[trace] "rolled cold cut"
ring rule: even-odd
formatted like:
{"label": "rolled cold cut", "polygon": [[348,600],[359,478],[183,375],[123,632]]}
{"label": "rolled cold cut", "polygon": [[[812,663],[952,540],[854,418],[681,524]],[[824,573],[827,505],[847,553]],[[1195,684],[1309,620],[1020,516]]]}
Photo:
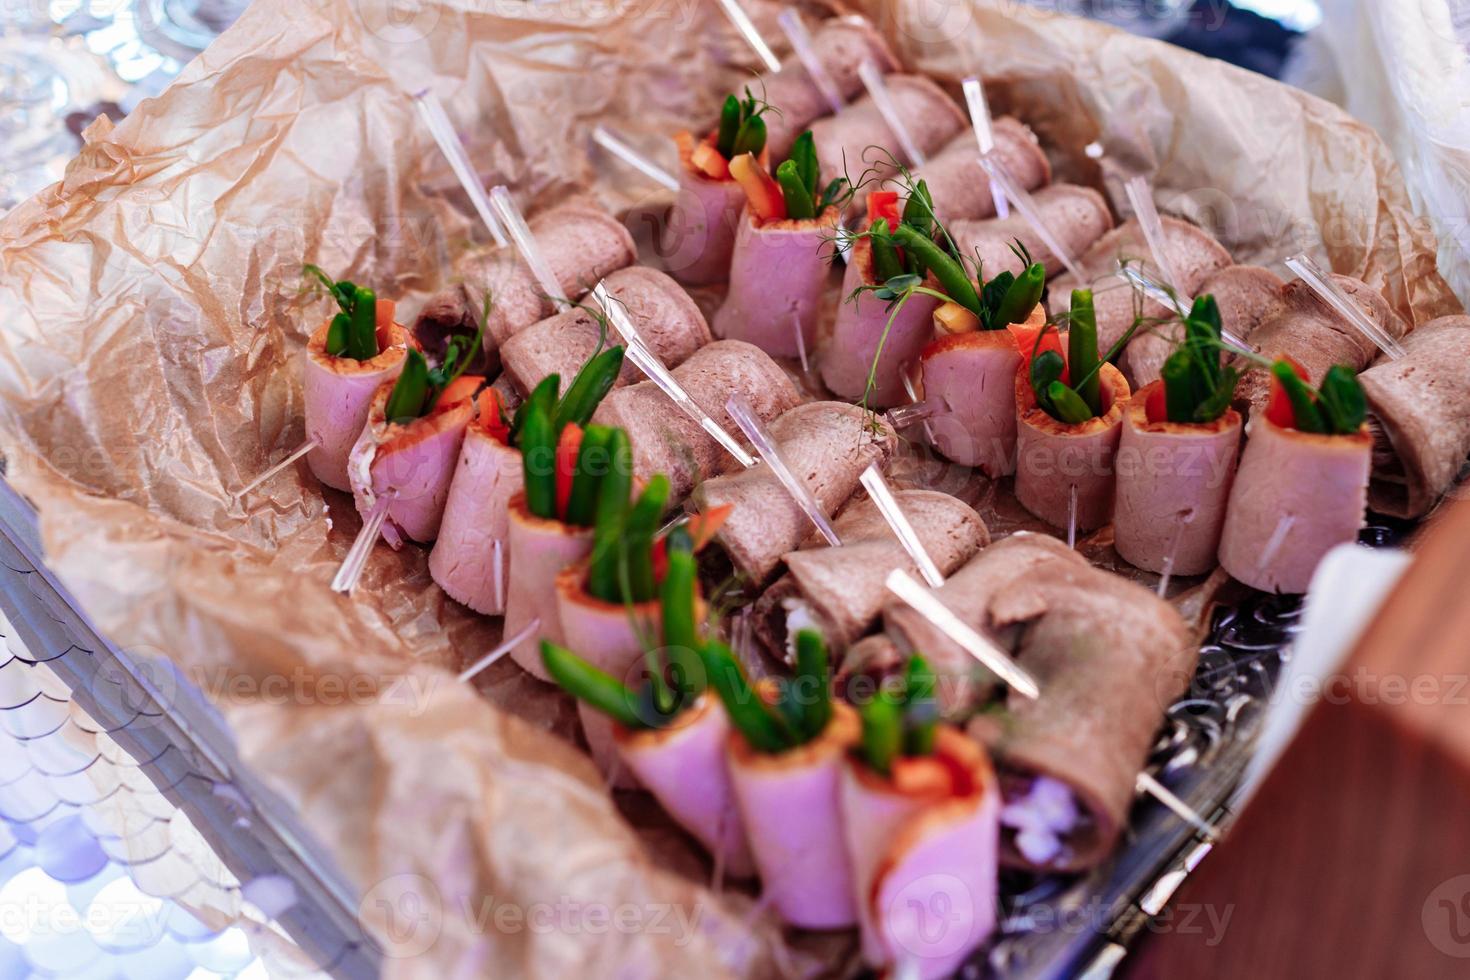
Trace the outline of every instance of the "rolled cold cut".
{"label": "rolled cold cut", "polygon": [[[1043,263],[1050,278],[1057,275],[1065,268],[1060,258],[1052,252],[1023,217],[1014,211],[1009,218],[975,221],[961,220],[948,223],[948,230],[962,254],[980,261],[985,279],[991,279],[1004,270],[1020,276],[1026,265],[1011,248],[1019,240],[1030,254],[1032,261]],[[1059,182],[1042,188],[1033,197],[1044,223],[1072,257],[1080,256],[1113,226],[1112,216],[1102,195],[1093,189]],[[936,198],[936,209],[943,209]]]}
{"label": "rolled cold cut", "polygon": [[[770,431],[787,466],[804,480],[826,516],[834,515],[857,489],[862,472],[873,463],[885,464],[897,447],[896,434],[884,423],[871,417],[859,407],[837,402],[813,402],[792,408],[771,422]],[[797,548],[812,532],[812,522],[768,466],[763,464],[731,472],[706,480],[693,491],[692,502],[703,513],[727,505],[733,508],[715,538],[740,573],[755,584],[765,581],[779,564],[782,555]]]}
{"label": "rolled cold cut", "polygon": [[1343,435],[1315,434],[1279,427],[1260,411],[1250,422],[1248,438],[1229,498],[1219,551],[1220,565],[1237,580],[1265,592],[1305,593],[1318,562],[1334,545],[1355,541],[1364,519],[1371,466],[1372,440],[1365,425],[1358,433]]}
{"label": "rolled cold cut", "polygon": [[1403,340],[1404,356],[1397,360],[1381,358],[1359,377],[1368,400],[1370,427],[1375,433],[1372,479],[1368,500],[1375,511],[1399,517],[1414,518],[1426,515],[1453,484],[1470,450],[1470,316],[1451,316],[1438,319],[1414,330]]}
{"label": "rolled cold cut", "polygon": [[[940,213],[938,218],[944,222],[965,219],[986,219],[997,214],[989,177],[980,164],[978,148],[973,132],[966,130],[953,137],[945,147],[914,174],[915,181],[923,179]],[[992,127],[995,144],[993,151],[1005,166],[1009,174],[1027,191],[1033,191],[1051,181],[1051,167],[1034,134],[1025,124],[1009,116],[995,119]]]}
{"label": "rolled cold cut", "polygon": [[396,380],[403,367],[408,347],[408,331],[394,322],[378,330],[378,355],[367,361],[329,355],[326,350],[328,322],[314,332],[308,343],[303,371],[303,394],[306,437],[317,444],[307,455],[308,465],[318,480],[334,489],[352,491],[348,470],[349,456],[366,423],[374,396],[381,386]]}
{"label": "rolled cold cut", "polygon": [[815,349],[821,308],[835,251],[835,240],[840,212],[834,205],[815,219],[760,222],[748,206],[741,215],[734,244],[728,294],[713,318],[714,332],[718,337],[748,341],[775,357],[806,359]]}
{"label": "rolled cold cut", "polygon": [[1104,526],[1111,517],[1114,489],[1114,455],[1119,443],[1124,407],[1130,395],[1127,383],[1113,365],[1104,363],[1099,373],[1103,415],[1074,425],[1057,421],[1038,405],[1026,371],[1017,371],[1015,382],[1018,428],[1015,493],[1018,500],[1028,511],[1057,528],[1067,528],[1074,490],[1076,501],[1076,531],[1087,532]]}
{"label": "rolled cold cut", "polygon": [[451,597],[483,615],[501,615],[504,611],[510,574],[509,555],[509,501],[524,488],[521,452],[501,440],[481,417],[469,424],[450,486],[437,539],[428,561],[431,576]]}
{"label": "rolled cold cut", "polygon": [[[712,339],[707,323],[697,305],[680,286],[664,273],[642,266],[631,266],[611,272],[604,280],[609,292],[631,319],[649,348],[669,367],[676,367]],[[527,394],[548,375],[559,374],[563,393],[583,364],[597,352],[599,339],[607,346],[620,342],[617,334],[609,328],[604,332],[592,314],[578,308],[554,315],[523,328],[505,342],[500,351],[504,369],[521,393]],[[630,360],[625,360],[617,384],[630,384],[644,377]]]}
{"label": "rolled cold cut", "polygon": [[[811,126],[822,175],[834,176],[846,175],[854,186],[862,184],[865,172],[880,179],[897,172],[893,161],[906,162],[899,139],[889,127],[870,96],[865,96],[835,115],[818,121]],[[892,74],[887,77],[888,90],[899,116],[906,121],[911,139],[919,151],[927,155],[938,151],[967,125],[967,120],[955,102],[928,77],[908,74]]]}
{"label": "rolled cold cut", "polygon": [[[677,174],[679,189],[669,211],[661,234],[659,253],[669,274],[683,284],[694,286],[727,281],[729,274],[737,227],[746,202],[745,192],[732,176],[713,177],[699,170],[693,163],[695,145],[692,138],[684,133],[679,139],[680,164]],[[763,149],[758,159],[763,170],[769,167],[769,149]],[[715,133],[703,139],[710,147],[716,143]]]}
{"label": "rolled cold cut", "polygon": [[[658,472],[669,476],[671,506],[683,500],[701,479],[721,473],[733,463],[725,449],[660,390],[652,380],[613,390],[594,413],[593,422],[626,429],[632,445],[635,478],[644,482]],[[725,340],[708,344],[671,372],[693,401],[715,422],[738,439],[739,430],[724,408],[731,395],[740,393],[762,420],[768,422],[800,402],[800,396],[786,373],[760,349],[741,341]]]}
{"label": "rolled cold cut", "polygon": [[1210,423],[1149,422],[1145,405],[1150,394],[1164,382],[1156,381],[1135,394],[1125,406],[1120,443],[1114,463],[1116,483],[1113,519],[1115,546],[1124,560],[1144,570],[1185,576],[1202,574],[1214,568],[1243,426],[1239,414],[1231,408]]}
{"label": "rolled cold cut", "polygon": [[537,627],[511,649],[511,655],[518,665],[541,680],[551,680],[539,653],[541,639],[565,646],[555,585],[561,571],[591,553],[593,528],[568,525],[558,520],[539,517],[531,513],[522,492],[512,497],[508,506],[508,547],[512,574],[507,588],[503,636],[508,639],[522,632],[534,620],[538,621]]}

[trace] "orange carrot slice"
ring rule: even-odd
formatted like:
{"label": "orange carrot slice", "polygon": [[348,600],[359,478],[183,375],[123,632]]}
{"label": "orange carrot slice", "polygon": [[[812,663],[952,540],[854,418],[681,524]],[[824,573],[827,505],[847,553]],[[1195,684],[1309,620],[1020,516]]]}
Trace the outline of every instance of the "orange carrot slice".
{"label": "orange carrot slice", "polygon": [[786,215],[785,201],[778,184],[760,165],[752,153],[744,153],[730,161],[730,173],[745,192],[751,211],[759,221],[764,222],[784,219]]}
{"label": "orange carrot slice", "polygon": [[558,517],[564,518],[570,498],[583,431],[576,423],[568,423],[561,432],[556,449],[555,472],[556,510]]}

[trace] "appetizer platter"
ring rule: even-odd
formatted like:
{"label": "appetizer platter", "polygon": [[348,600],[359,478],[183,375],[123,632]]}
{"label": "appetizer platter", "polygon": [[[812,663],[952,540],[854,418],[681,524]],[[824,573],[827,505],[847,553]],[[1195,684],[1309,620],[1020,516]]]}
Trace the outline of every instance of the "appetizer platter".
{"label": "appetizer platter", "polygon": [[[904,976],[1068,976],[1127,947],[1177,878],[1218,844],[1312,573],[1335,546],[1399,543],[1459,485],[1470,449],[1470,316],[1408,298],[1402,279],[1332,273],[1294,248],[1270,255],[1139,183],[1120,187],[1048,140],[1049,120],[1011,92],[992,119],[982,73],[926,72],[874,16],[799,12],[778,68],[718,73],[736,82],[653,137],[661,150],[634,169],[676,188],[621,207],[610,193],[536,193],[464,179],[479,237],[406,286],[307,246],[276,270],[297,280],[281,310],[301,349],[272,375],[299,396],[295,447],[281,442],[234,482],[231,505],[246,513],[294,478],[328,519],[301,588],[353,609],[411,583],[399,613],[337,639],[388,631],[412,658],[424,602],[480,644],[446,661],[456,712],[494,707],[507,744],[536,735],[599,823],[617,822],[617,868],[661,864],[649,893],[720,905],[761,950],[761,962],[732,966],[729,949],[702,933],[731,972],[781,972],[763,958]],[[626,163],[586,158],[590,188],[627,181]],[[450,161],[472,157],[456,131],[428,125]],[[499,816],[534,837],[535,815]]]}

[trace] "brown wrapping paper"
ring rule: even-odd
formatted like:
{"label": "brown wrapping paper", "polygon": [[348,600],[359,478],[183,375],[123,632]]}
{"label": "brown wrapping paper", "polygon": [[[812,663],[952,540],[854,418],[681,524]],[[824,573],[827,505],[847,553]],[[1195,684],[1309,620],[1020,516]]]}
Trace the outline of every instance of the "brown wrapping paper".
{"label": "brown wrapping paper", "polygon": [[[352,600],[326,588],[359,525],[347,496],[322,490],[299,464],[239,501],[233,491],[302,441],[300,351],[326,308],[301,296],[300,263],[310,261],[402,301],[402,321],[448,280],[454,258],[485,237],[404,93],[428,86],[444,100],[487,184],[507,182],[531,211],[583,193],[628,216],[640,241],[668,197],[588,144],[591,126],[607,121],[673,167],[672,132],[709,124],[721,97],[747,79],[754,62],[715,4],[500,4],[488,10],[433,0],[403,10],[379,0],[260,0],[161,96],[144,102],[118,127],[98,121],[64,179],[0,220],[0,437],[10,481],[37,504],[48,559],[91,616],[122,647],[166,653],[218,709],[246,761],[286,799],[363,897],[363,924],[389,948],[388,973],[560,976],[570,962],[644,974],[762,975],[791,960],[768,916],[747,918],[748,900],[700,888],[708,867],[640,801],[636,834],[617,818],[589,763],[563,741],[575,723],[570,703],[502,662],[468,688],[450,674],[495,644],[499,621],[472,616],[430,584],[424,548],[376,549]],[[1207,225],[1240,261],[1270,264],[1303,248],[1384,290],[1397,310],[1416,324],[1459,308],[1433,267],[1434,249],[1381,142],[1332,107],[1248,73],[1094,25],[989,2],[934,8],[915,0],[875,0],[869,11],[912,69],[948,83],[982,67],[994,108],[1034,127],[1063,179],[1111,186],[1135,171],[1154,176],[1162,205]],[[631,906],[673,913],[638,930],[496,928],[495,908],[532,909],[565,897],[578,908]],[[383,889],[428,887],[440,911],[433,939],[411,957],[381,916]],[[966,494],[998,531],[1021,522],[1008,496],[971,479]],[[955,469],[918,468],[925,483],[954,490]],[[771,38],[778,5],[748,4]],[[1101,171],[1082,151],[1096,139],[1107,153]]]}

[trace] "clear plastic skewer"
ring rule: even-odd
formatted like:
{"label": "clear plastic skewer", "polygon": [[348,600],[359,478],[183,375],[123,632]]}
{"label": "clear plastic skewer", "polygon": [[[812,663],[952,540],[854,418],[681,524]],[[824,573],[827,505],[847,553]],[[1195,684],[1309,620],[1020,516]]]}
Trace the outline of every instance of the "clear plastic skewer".
{"label": "clear plastic skewer", "polygon": [[737,0],[719,0],[722,8],[735,27],[764,64],[768,71],[775,73],[781,71],[781,63]]}
{"label": "clear plastic skewer", "polygon": [[636,150],[629,144],[606,127],[600,124],[592,131],[592,140],[624,163],[648,177],[671,191],[677,191],[679,187],[678,180],[670,173]]}
{"label": "clear plastic skewer", "polygon": [[508,230],[518,253],[558,312],[564,312],[572,308],[563,295],[562,287],[541,252],[527,223],[505,186],[499,184],[491,192],[491,204],[497,215]]}
{"label": "clear plastic skewer", "polygon": [[1176,795],[1147,772],[1141,772],[1136,779],[1136,791],[1151,796],[1201,833],[1208,841],[1217,842],[1219,837],[1218,831]]}
{"label": "clear plastic skewer", "polygon": [[1067,543],[1069,549],[1075,549],[1077,533],[1078,511],[1078,487],[1073,483],[1070,487],[1069,497]]}
{"label": "clear plastic skewer", "polygon": [[924,547],[907,516],[903,511],[877,464],[873,463],[861,474],[860,481],[892,530],[929,585],[935,589],[944,584],[944,577]]}
{"label": "clear plastic skewer", "polygon": [[341,594],[350,594],[359,580],[386,518],[396,493],[388,491],[378,495],[373,508],[364,522],[360,531],[338,571],[331,582],[331,590]]}
{"label": "clear plastic skewer", "polygon": [[683,411],[698,424],[743,466],[754,466],[754,460],[732,435],[715,422],[686,392],[663,363],[647,346],[637,328],[622,306],[609,292],[604,283],[600,282],[591,290],[591,296],[602,310],[609,324],[625,343],[626,357],[652,381]]}
{"label": "clear plastic skewer", "polygon": [[742,395],[736,393],[727,401],[726,410],[755,448],[759,456],[831,546],[840,546],[841,540],[808,485],[788,467],[770,433]]}
{"label": "clear plastic skewer", "polygon": [[1177,293],[1182,287],[1167,250],[1167,244],[1161,218],[1154,203],[1152,187],[1147,178],[1140,175],[1127,180],[1125,190],[1156,266],[1162,276],[1164,285]]}
{"label": "clear plastic skewer", "polygon": [[1399,342],[1365,314],[1359,306],[1339,288],[1330,275],[1303,253],[1287,259],[1285,264],[1311,288],[1320,298],[1377,346],[1389,359],[1400,359],[1406,352]]}
{"label": "clear plastic skewer", "polygon": [[505,638],[494,648],[460,673],[456,679],[462,682],[467,682],[511,652],[514,648],[536,633],[540,626],[540,618],[534,617],[511,637]]}
{"label": "clear plastic skewer", "polygon": [[[1119,274],[1130,286],[1148,298],[1159,303],[1182,318],[1188,316],[1193,307],[1193,299],[1169,289],[1135,265],[1120,262]],[[1226,327],[1222,326],[1222,341],[1239,350],[1250,351],[1255,347]]]}
{"label": "clear plastic skewer", "polygon": [[1087,281],[1074,259],[1043,220],[1039,209],[1031,195],[1013,178],[996,152],[992,151],[981,157],[981,165],[992,179],[1000,185],[1003,193],[1042,240],[1045,245],[1079,283]]}
{"label": "clear plastic skewer", "polygon": [[926,618],[933,625],[1013,689],[1033,700],[1039,697],[1040,689],[1034,678],[994,643],[966,624],[916,579],[900,568],[889,573],[885,582],[887,589]]}
{"label": "clear plastic skewer", "polygon": [[[982,83],[978,77],[970,77],[963,80],[962,86],[973,128],[976,136],[979,152],[982,157],[992,151],[995,147],[991,116]],[[1010,210],[1008,201],[1003,190],[992,177],[989,182],[997,217],[1003,219],[1009,217]]]}
{"label": "clear plastic skewer", "polygon": [[319,446],[319,442],[313,438],[307,440],[280,461],[260,474],[235,493],[236,500],[243,497],[280,472]]}
{"label": "clear plastic skewer", "polygon": [[914,141],[907,126],[893,101],[882,72],[872,60],[866,60],[859,67],[859,76],[885,123],[897,139],[908,164],[914,167],[923,167],[928,160]]}
{"label": "clear plastic skewer", "polygon": [[793,51],[806,73],[828,104],[833,113],[840,112],[846,105],[845,99],[816,53],[809,33],[797,10],[789,7],[778,16],[778,24],[790,43]]}
{"label": "clear plastic skewer", "polygon": [[507,245],[507,238],[495,216],[489,200],[464,146],[437,97],[427,88],[413,95],[415,105],[482,221],[498,245]]}
{"label": "clear plastic skewer", "polygon": [[1172,542],[1169,553],[1165,558],[1163,570],[1157,588],[1156,593],[1159,598],[1165,598],[1171,581],[1174,566],[1176,562],[1178,552],[1182,544],[1184,533],[1187,528],[1194,520],[1195,512],[1191,510],[1182,518],[1173,536]]}

